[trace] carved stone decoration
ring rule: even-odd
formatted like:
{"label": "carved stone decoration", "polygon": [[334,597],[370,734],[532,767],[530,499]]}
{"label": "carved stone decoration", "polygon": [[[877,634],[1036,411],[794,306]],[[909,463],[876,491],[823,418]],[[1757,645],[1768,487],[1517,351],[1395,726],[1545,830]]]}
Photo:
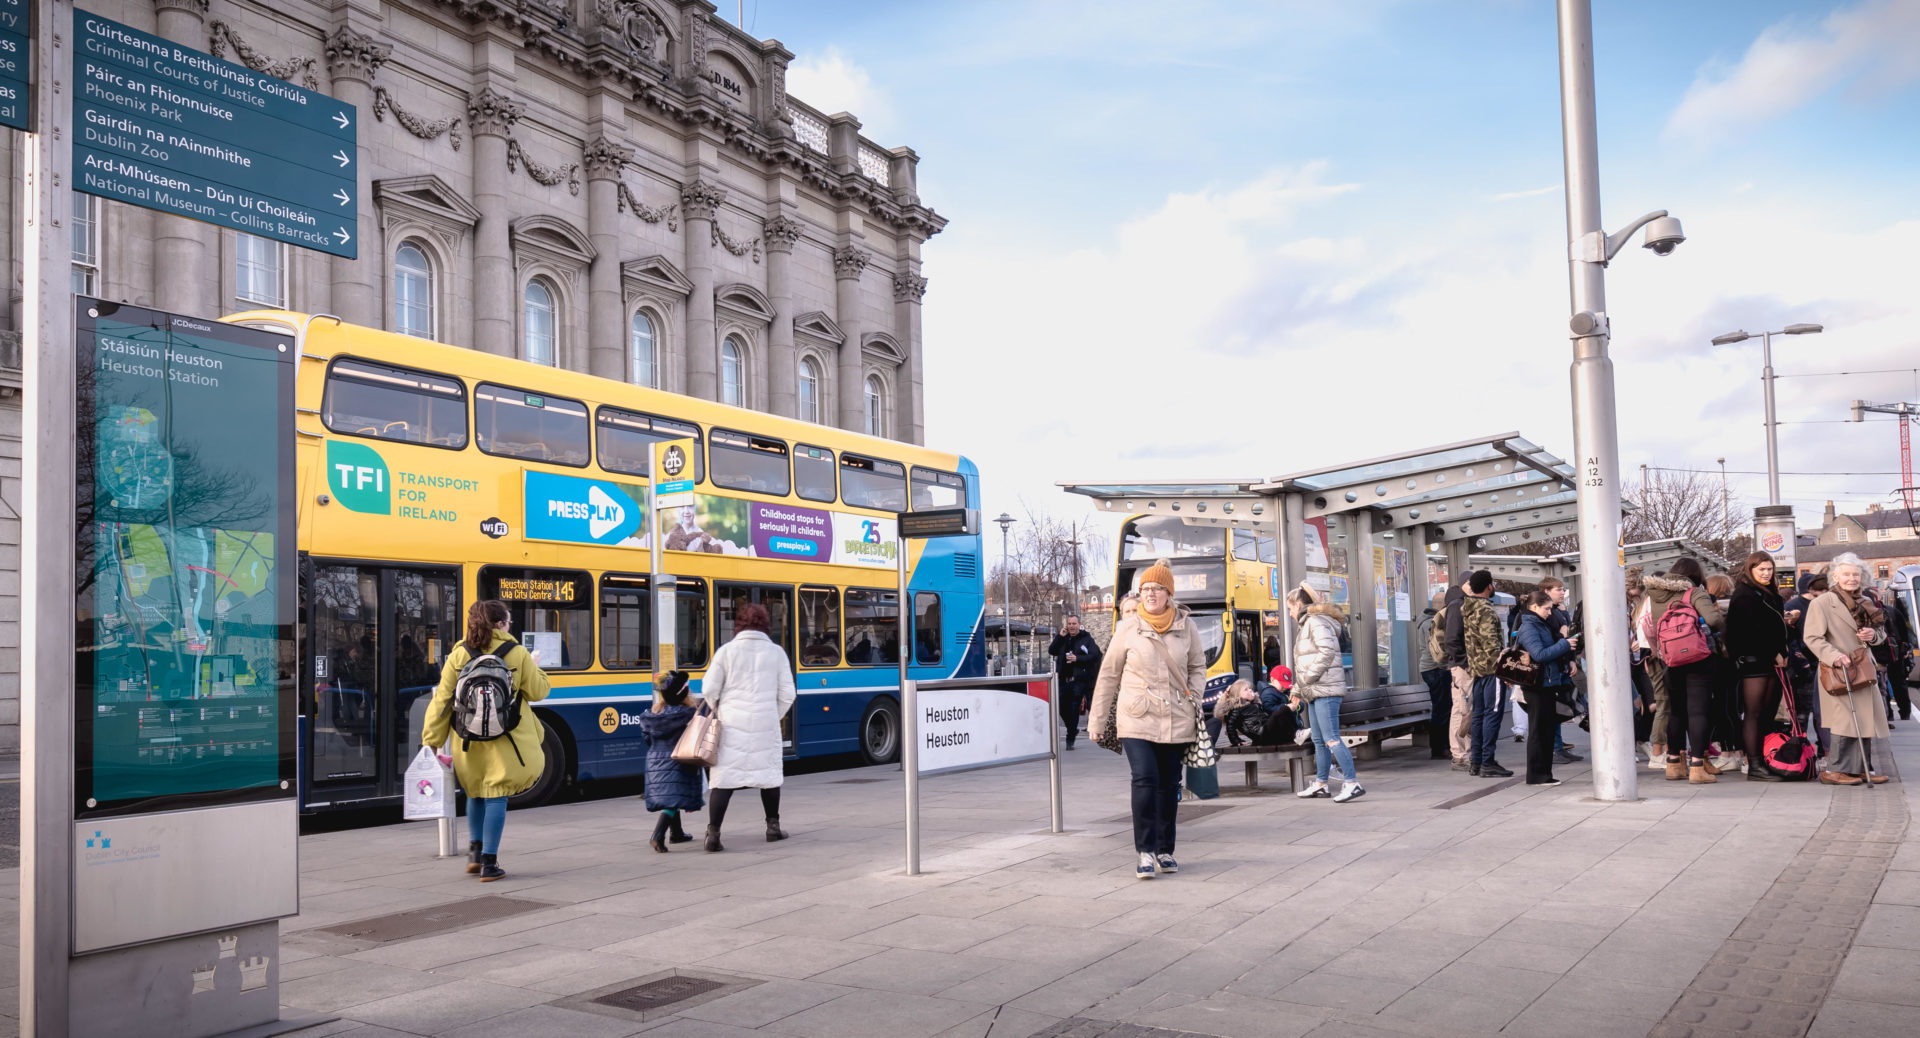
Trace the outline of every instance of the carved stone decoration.
{"label": "carved stone decoration", "polygon": [[736,257],[745,255],[751,252],[753,262],[759,263],[761,259],[761,247],[762,239],[757,238],[746,241],[740,241],[732,238],[720,229],[717,220],[710,225],[712,232],[711,236],[712,244],[723,248]]}
{"label": "carved stone decoration", "polygon": [[[228,45],[232,47],[236,58],[253,70],[291,82],[294,73],[302,73],[301,85],[309,89],[319,90],[319,83],[314,71],[317,59],[292,57],[277,62],[258,53],[223,20],[215,20],[209,24],[209,49],[213,56],[225,58]],[[207,7],[203,2],[199,9],[203,14]]]}
{"label": "carved stone decoration", "polygon": [[428,121],[403,109],[400,105],[384,87],[374,87],[375,98],[372,110],[376,119],[384,120],[390,110],[399,125],[417,138],[430,141],[448,134],[451,146],[457,152],[462,146],[463,136],[459,128],[462,120],[457,116]]}
{"label": "carved stone decoration", "polygon": [[507,160],[509,172],[516,172],[518,165],[524,164],[529,177],[544,186],[553,187],[566,180],[570,193],[577,196],[580,190],[579,163],[568,163],[563,165],[547,166],[529,157],[516,137],[508,136],[507,141]]}
{"label": "carved stone decoration", "polygon": [[784,215],[775,217],[766,221],[763,230],[765,249],[769,252],[791,253],[795,245],[804,232],[804,225],[798,221]]}
{"label": "carved stone decoration", "polygon": [[657,41],[662,29],[638,0],[595,0],[595,8],[600,20],[600,35],[603,43],[626,50],[632,58],[655,59]]}
{"label": "carved stone decoration", "polygon": [[905,273],[894,276],[894,297],[896,302],[914,301],[919,302],[924,296],[928,282],[928,278],[910,273]]}
{"label": "carved stone decoration", "polygon": [[793,116],[786,102],[786,77],[788,65],[785,59],[775,55],[767,58],[763,66],[763,76],[768,85],[769,97],[769,107],[767,118],[769,122],[790,122]]}
{"label": "carved stone decoration", "polygon": [[210,0],[154,0],[154,5],[157,10],[183,10],[203,17],[209,10]]}
{"label": "carved stone decoration", "polygon": [[685,22],[687,43],[687,75],[696,80],[704,78],[707,69],[710,29],[708,22],[709,14],[698,5],[688,8]]}
{"label": "carved stone decoration", "polygon": [[617,209],[630,210],[643,221],[652,224],[666,220],[668,232],[676,232],[678,228],[677,213],[677,206],[671,203],[662,207],[650,207],[641,203],[631,189],[623,180],[617,183]]}
{"label": "carved stone decoration", "polygon": [[468,95],[468,127],[477,136],[497,136],[511,139],[511,127],[524,115],[525,107],[508,96],[495,91],[490,86],[484,88],[480,93]]}
{"label": "carved stone decoration", "polygon": [[698,177],[683,187],[681,197],[681,209],[688,219],[712,220],[715,212],[726,201],[727,193],[719,184]]}
{"label": "carved stone decoration", "polygon": [[355,31],[345,26],[339,26],[324,38],[324,56],[330,76],[335,79],[348,78],[371,83],[378,71],[391,57],[392,45],[381,43],[369,35]]}
{"label": "carved stone decoration", "polygon": [[833,258],[836,278],[840,280],[858,279],[872,259],[872,255],[869,251],[855,247],[846,247],[835,251]]}
{"label": "carved stone decoration", "polygon": [[623,167],[633,159],[634,148],[619,145],[603,135],[588,141],[583,150],[583,158],[588,180],[618,180]]}

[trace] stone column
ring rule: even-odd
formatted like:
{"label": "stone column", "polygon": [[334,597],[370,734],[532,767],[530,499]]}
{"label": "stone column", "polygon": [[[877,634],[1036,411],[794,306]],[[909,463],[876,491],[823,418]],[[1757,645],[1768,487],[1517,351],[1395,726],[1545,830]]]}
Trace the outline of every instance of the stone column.
{"label": "stone column", "polygon": [[[184,218],[153,211],[151,215],[154,246],[154,304],[163,310],[203,317],[219,317],[226,309],[220,297],[221,272],[219,266],[218,231],[213,226]],[[158,36],[196,51],[205,51],[209,39],[204,26],[210,0],[156,0]]]}
{"label": "stone column", "polygon": [[697,177],[683,186],[681,200],[682,213],[685,220],[685,251],[686,273],[693,286],[689,295],[686,325],[684,393],[711,401],[720,399],[718,380],[718,345],[716,335],[714,272],[711,254],[714,214],[727,197],[725,189],[711,181]]}
{"label": "stone column", "polygon": [[592,375],[625,381],[631,376],[626,360],[626,334],[621,286],[619,220],[617,187],[623,167],[633,158],[633,148],[620,146],[603,135],[590,140],[583,151],[587,180],[589,237],[596,253],[588,272],[588,370]]}
{"label": "stone column", "polygon": [[871,258],[871,252],[855,247],[845,247],[834,253],[836,284],[836,322],[846,337],[840,346],[836,393],[840,427],[853,431],[864,431],[864,383],[862,358],[865,329],[861,316],[859,281]]}
{"label": "stone column", "polygon": [[513,124],[524,114],[524,106],[489,86],[468,97],[468,124],[473,136],[474,202],[481,214],[474,231],[474,284],[473,301],[474,347],[487,352],[509,356],[518,355],[513,338],[513,310],[518,294],[514,285],[509,231],[507,187],[507,144]]}
{"label": "stone column", "polygon": [[769,404],[773,414],[788,417],[797,417],[797,356],[793,333],[793,306],[790,267],[792,251],[803,230],[801,222],[781,214],[765,222],[763,236],[767,265],[768,291],[774,312],[768,338]]}
{"label": "stone column", "polygon": [[894,277],[895,335],[907,355],[900,377],[896,410],[899,439],[916,444],[924,443],[924,397],[922,356],[921,313],[922,300],[928,283],[926,278],[913,273],[903,273]]}
{"label": "stone column", "polygon": [[356,238],[358,259],[331,258],[332,310],[349,323],[386,328],[384,300],[386,264],[372,192],[372,133],[373,79],[391,53],[391,46],[342,25],[325,38],[324,52],[336,99],[356,106],[358,122],[356,170],[357,219]]}

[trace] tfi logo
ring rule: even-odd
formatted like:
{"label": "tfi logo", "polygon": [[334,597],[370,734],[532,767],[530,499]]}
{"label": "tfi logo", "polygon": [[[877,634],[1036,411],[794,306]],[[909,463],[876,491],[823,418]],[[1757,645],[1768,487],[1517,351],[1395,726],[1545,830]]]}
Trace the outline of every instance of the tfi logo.
{"label": "tfi logo", "polygon": [[391,514],[391,476],[385,462],[377,452],[363,444],[329,441],[327,453],[328,485],[335,499],[351,511],[387,515]]}
{"label": "tfi logo", "polygon": [[624,508],[616,502],[600,487],[596,485],[590,487],[588,493],[588,522],[590,536],[596,540],[621,526],[624,519]]}

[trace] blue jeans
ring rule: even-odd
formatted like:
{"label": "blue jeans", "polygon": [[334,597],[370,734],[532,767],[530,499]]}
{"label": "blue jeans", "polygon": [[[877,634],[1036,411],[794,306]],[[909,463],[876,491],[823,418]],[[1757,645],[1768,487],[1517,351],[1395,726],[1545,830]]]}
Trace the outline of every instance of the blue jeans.
{"label": "blue jeans", "polygon": [[1169,854],[1174,852],[1176,832],[1176,794],[1180,785],[1186,743],[1160,743],[1134,738],[1121,738],[1121,745],[1131,770],[1131,804],[1136,853]]}
{"label": "blue jeans", "polygon": [[1333,763],[1338,762],[1343,779],[1350,784],[1357,781],[1353,757],[1339,734],[1339,714],[1343,696],[1330,696],[1311,700],[1308,704],[1309,725],[1314,746],[1318,781],[1324,783],[1329,779]]}
{"label": "blue jeans", "polygon": [[1473,685],[1472,712],[1469,728],[1471,739],[1470,764],[1477,767],[1496,762],[1495,749],[1499,740],[1499,724],[1505,710],[1505,688],[1495,676],[1474,677]]}
{"label": "blue jeans", "polygon": [[470,840],[481,842],[483,854],[496,854],[503,830],[509,799],[503,796],[488,798],[468,797],[467,804]]}

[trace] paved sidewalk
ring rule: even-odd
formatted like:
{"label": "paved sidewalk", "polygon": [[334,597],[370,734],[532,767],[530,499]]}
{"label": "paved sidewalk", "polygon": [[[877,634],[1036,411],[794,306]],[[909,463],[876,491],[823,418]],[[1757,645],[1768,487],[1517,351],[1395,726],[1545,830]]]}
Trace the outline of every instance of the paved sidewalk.
{"label": "paved sidewalk", "polygon": [[[1560,771],[1569,784],[1548,791],[1469,778],[1400,743],[1363,772],[1369,795],[1347,806],[1287,796],[1283,774],[1265,777],[1267,796],[1239,796],[1234,768],[1221,800],[1183,805],[1178,876],[1134,879],[1124,762],[1090,745],[1066,755],[1068,835],[1048,834],[1043,764],[936,778],[924,782],[924,877],[901,875],[903,813],[897,768],[798,776],[783,795],[788,842],[765,844],[756,797],[736,798],[722,855],[679,844],[666,856],[646,848],[650,818],[633,798],[563,805],[510,815],[500,859],[511,877],[483,886],[433,855],[433,826],[420,823],[302,838],[302,915],[285,923],[279,988],[286,1004],[342,1017],[302,1035],[716,1038],[987,1038],[1145,1036],[1177,1032],[1267,1038],[1415,1035],[1613,1036],[1754,1034],[1908,1034],[1920,1008],[1920,843],[1904,783],[1866,789],[1732,781],[1697,788],[1642,770],[1641,803],[1591,803],[1585,763]],[[641,981],[670,982],[624,1009],[591,1001]],[[1920,726],[1901,725],[1891,750],[1920,752]],[[438,906],[437,917],[368,924],[373,917]]]}

